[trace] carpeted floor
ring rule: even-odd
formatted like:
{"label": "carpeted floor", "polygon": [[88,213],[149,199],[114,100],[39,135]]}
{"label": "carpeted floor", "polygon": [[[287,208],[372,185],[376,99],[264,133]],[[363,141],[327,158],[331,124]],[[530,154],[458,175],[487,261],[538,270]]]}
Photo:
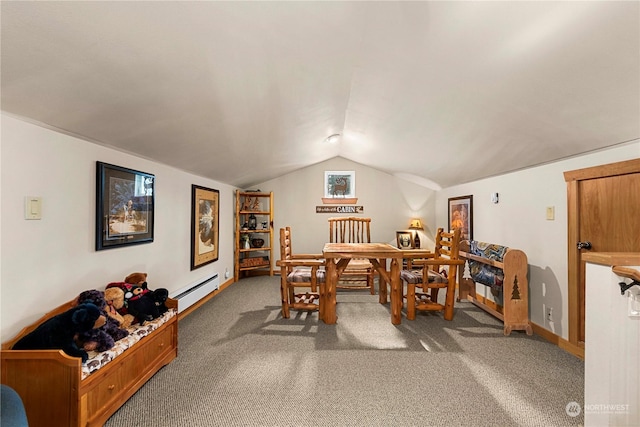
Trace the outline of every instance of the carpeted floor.
{"label": "carpeted floor", "polygon": [[417,319],[394,327],[390,322],[389,305],[381,305],[365,291],[339,293],[337,311],[339,317],[337,325],[326,325],[318,320],[317,313],[292,313],[292,319],[282,319],[279,309],[279,277],[256,277],[237,282],[179,323],[179,357],[159,372],[106,423],[106,427],[165,426],[553,426],[578,426],[584,424],[583,416],[571,417],[566,414],[566,405],[574,401],[582,405],[584,400],[584,366],[582,361],[538,337],[516,332],[504,338],[501,322],[468,303],[457,303],[453,322],[444,321],[440,314],[418,314]]}

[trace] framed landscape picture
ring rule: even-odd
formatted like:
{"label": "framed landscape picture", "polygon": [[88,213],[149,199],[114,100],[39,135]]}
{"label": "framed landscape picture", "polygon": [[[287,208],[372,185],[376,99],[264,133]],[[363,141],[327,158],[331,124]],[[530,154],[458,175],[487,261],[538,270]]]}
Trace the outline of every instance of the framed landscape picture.
{"label": "framed landscape picture", "polygon": [[461,240],[473,240],[473,196],[471,195],[448,198],[448,217],[449,229],[460,228],[461,230]]}
{"label": "framed landscape picture", "polygon": [[219,252],[219,191],[214,189],[192,185],[191,248],[191,270],[201,267],[217,260]]}
{"label": "framed landscape picture", "polygon": [[154,242],[154,219],[155,175],[97,161],[96,214],[96,250],[101,250],[129,245]]}

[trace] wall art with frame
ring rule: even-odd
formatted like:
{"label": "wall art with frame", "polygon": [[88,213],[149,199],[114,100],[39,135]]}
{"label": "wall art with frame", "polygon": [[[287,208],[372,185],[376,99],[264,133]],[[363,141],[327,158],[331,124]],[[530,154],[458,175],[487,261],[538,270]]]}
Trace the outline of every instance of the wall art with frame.
{"label": "wall art with frame", "polygon": [[473,196],[471,195],[448,198],[448,221],[450,230],[457,228],[461,228],[461,240],[473,240]]}
{"label": "wall art with frame", "polygon": [[154,238],[155,175],[98,161],[97,165],[96,194],[96,251],[135,244],[152,243]]}
{"label": "wall art with frame", "polygon": [[346,199],[355,197],[355,171],[325,171],[324,184],[324,197],[329,199],[334,198]]}
{"label": "wall art with frame", "polygon": [[219,250],[219,191],[217,190],[196,185],[192,185],[191,246],[191,270],[198,268],[218,260]]}

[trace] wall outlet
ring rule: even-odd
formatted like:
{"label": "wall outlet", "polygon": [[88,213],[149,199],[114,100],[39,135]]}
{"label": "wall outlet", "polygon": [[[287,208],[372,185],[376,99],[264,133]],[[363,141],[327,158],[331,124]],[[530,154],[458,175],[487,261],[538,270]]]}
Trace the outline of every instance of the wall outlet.
{"label": "wall outlet", "polygon": [[225,268],[225,272],[224,275],[225,279],[227,279],[231,276],[230,275],[228,268]]}
{"label": "wall outlet", "polygon": [[553,320],[552,313],[552,309],[551,307],[547,307],[546,310],[546,317],[547,321],[552,322]]}

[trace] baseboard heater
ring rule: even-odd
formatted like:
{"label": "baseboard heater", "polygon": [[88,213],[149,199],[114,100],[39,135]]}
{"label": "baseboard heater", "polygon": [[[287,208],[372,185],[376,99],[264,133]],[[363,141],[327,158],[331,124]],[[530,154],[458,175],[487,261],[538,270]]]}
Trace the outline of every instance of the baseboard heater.
{"label": "baseboard heater", "polygon": [[219,288],[219,277],[217,273],[214,275],[196,283],[189,285],[173,293],[172,298],[177,299],[178,301],[178,311],[179,313],[185,310],[212,292]]}

